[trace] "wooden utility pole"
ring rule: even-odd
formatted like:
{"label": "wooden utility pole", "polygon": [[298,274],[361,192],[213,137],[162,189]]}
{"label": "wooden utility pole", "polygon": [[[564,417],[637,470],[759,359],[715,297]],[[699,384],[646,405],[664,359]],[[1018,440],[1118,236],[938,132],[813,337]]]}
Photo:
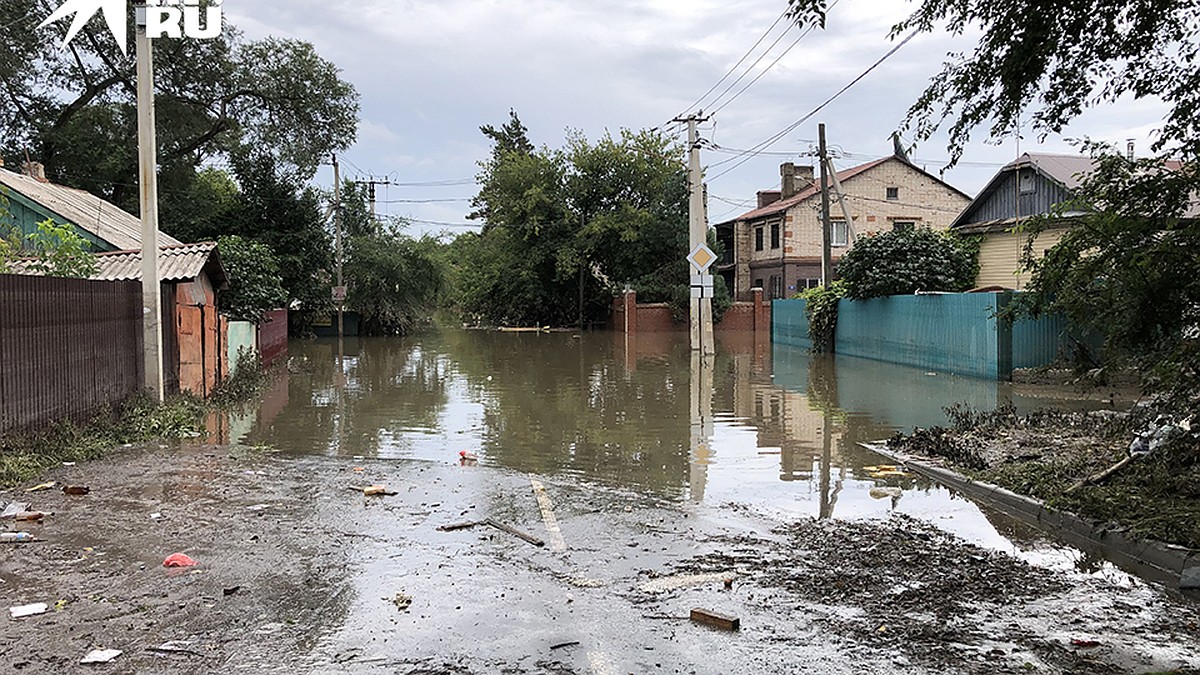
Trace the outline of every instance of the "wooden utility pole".
{"label": "wooden utility pole", "polygon": [[[689,167],[688,185],[689,191],[689,250],[694,251],[698,246],[707,246],[707,227],[698,130],[697,125],[708,120],[700,113],[675,121],[688,123]],[[713,334],[712,293],[712,274],[706,269],[698,274],[692,274],[693,278],[689,317],[692,349],[707,354],[715,354],[715,344]]]}
{"label": "wooden utility pole", "polygon": [[141,235],[142,266],[141,271],[143,310],[142,317],[145,388],[154,401],[161,403],[164,399],[162,316],[158,266],[159,261],[157,183],[157,164],[152,45],[147,32],[147,12],[145,4],[139,4],[136,9],[136,53],[139,168],[140,180],[139,199],[142,230]]}
{"label": "wooden utility pole", "polygon": [[828,161],[825,132],[825,126],[822,122],[819,126],[820,179],[821,197],[822,252],[821,274],[822,278],[822,286],[827,289],[832,281],[831,231],[830,212],[830,206],[828,190]]}
{"label": "wooden utility pole", "polygon": [[391,185],[390,181],[385,180],[381,181],[371,179],[364,181],[355,181],[355,185],[368,185],[368,191],[369,205],[372,221],[376,221],[376,185]]}
{"label": "wooden utility pole", "polygon": [[343,277],[343,247],[340,169],[336,153],[332,158],[334,183],[334,206],[336,261],[336,272],[338,293],[337,302],[337,326],[339,345],[344,336],[344,306],[345,300],[344,295],[345,289]]}

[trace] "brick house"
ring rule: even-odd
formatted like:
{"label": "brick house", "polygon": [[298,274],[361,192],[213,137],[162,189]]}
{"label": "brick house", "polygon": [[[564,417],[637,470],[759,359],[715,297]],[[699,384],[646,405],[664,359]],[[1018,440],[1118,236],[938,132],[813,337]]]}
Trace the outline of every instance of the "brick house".
{"label": "brick house", "polygon": [[[820,219],[821,193],[811,166],[781,165],[781,189],[757,192],[757,208],[716,226],[718,238],[725,246],[725,254],[714,272],[722,275],[738,300],[749,299],[751,288],[762,287],[768,299],[782,298],[819,284],[821,275],[822,240]],[[851,220],[848,225],[830,185],[831,243],[834,263],[852,247],[856,238],[899,228],[926,227],[945,230],[971,201],[969,196],[897,154],[837,172]]]}

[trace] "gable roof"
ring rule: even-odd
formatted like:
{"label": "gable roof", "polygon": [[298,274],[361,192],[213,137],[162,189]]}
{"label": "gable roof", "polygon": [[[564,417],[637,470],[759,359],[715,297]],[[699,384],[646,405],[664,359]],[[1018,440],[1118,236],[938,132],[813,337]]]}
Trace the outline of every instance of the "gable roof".
{"label": "gable roof", "polygon": [[[818,179],[788,199],[783,199],[745,213],[725,223],[730,223],[738,221],[752,220],[781,213],[807,200],[820,195],[821,191]],[[904,158],[896,155],[892,155],[874,160],[836,173],[839,182],[845,182],[889,161],[897,161],[930,178],[965,198],[970,198],[965,193],[937,177],[923,170]],[[832,188],[832,179],[829,184]]]}
{"label": "gable roof", "polygon": [[[228,283],[228,277],[220,261],[216,242],[203,242],[199,243],[161,247],[159,255],[159,280],[169,282],[183,282],[192,281],[207,271],[215,289],[224,289]],[[127,250],[94,254],[97,262],[97,272],[89,278],[99,281],[141,280],[141,250]],[[11,273],[41,276],[40,272],[32,270],[30,259],[14,260],[10,265]]]}
{"label": "gable roof", "polygon": [[1043,153],[1024,153],[1020,157],[1001,168],[949,227],[959,228],[996,192],[1007,177],[1020,169],[1031,168],[1038,174],[1070,191],[1079,187],[1083,177],[1094,169],[1096,162],[1089,156]]}
{"label": "gable roof", "polygon": [[[88,232],[118,249],[128,250],[141,248],[141,220],[98,196],[85,191],[39,180],[35,178],[0,168],[0,186],[4,186],[52,212],[61,220]],[[179,240],[159,232],[159,246],[178,246],[183,244]]]}

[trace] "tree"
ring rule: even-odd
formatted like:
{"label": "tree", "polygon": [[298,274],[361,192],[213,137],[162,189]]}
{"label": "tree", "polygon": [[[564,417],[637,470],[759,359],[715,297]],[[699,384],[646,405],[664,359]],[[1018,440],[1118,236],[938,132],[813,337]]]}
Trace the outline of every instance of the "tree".
{"label": "tree", "polygon": [[837,272],[845,284],[845,296],[852,299],[865,299],[895,295],[911,294],[917,291],[965,291],[973,285],[976,269],[973,259],[958,243],[952,235],[924,228],[901,230],[893,230],[859,240],[838,262]]}
{"label": "tree", "polygon": [[95,256],[90,252],[88,243],[70,224],[58,224],[52,218],[38,223],[36,231],[29,233],[26,237],[25,254],[32,259],[30,269],[47,276],[77,278],[88,278],[97,272],[97,262]]}
{"label": "tree", "polygon": [[577,132],[569,132],[564,149],[533,149],[516,114],[510,113],[510,122],[499,131],[487,125],[480,130],[494,141],[493,154],[481,166],[475,216],[487,220],[482,235],[462,235],[452,246],[457,258],[450,273],[459,308],[471,316],[498,323],[566,325],[605,318],[614,290],[627,284],[645,292],[645,299],[668,301],[679,287],[687,285],[687,189],[681,149],[657,132],[623,130],[618,136],[606,135],[593,143]]}
{"label": "tree", "polygon": [[[165,214],[173,202],[186,200],[191,181],[204,161],[250,147],[259,153],[270,152],[280,169],[307,180],[327,153],[345,148],[355,139],[359,96],[334,65],[321,58],[310,44],[298,40],[271,38],[248,42],[233,25],[225,25],[222,37],[210,40],[154,40],[161,196]],[[31,31],[35,17],[49,16],[54,4],[46,0],[6,0],[0,4],[0,38],[6,46],[0,55],[0,128],[5,129],[0,152],[13,155],[29,147],[45,165],[50,179],[99,194],[128,210],[137,210],[137,179],[135,55],[123,53],[110,37],[84,30],[64,49],[59,46],[71,22],[64,21]]]}
{"label": "tree", "polygon": [[[968,54],[951,54],[911,109],[908,118],[919,140],[928,139],[945,120],[952,120],[949,149],[957,160],[975,128],[987,125],[992,137],[1010,136],[1026,115],[1039,134],[1057,133],[1086,109],[1125,97],[1162,99],[1171,107],[1153,149],[1165,156],[1200,157],[1200,91],[1194,84],[1200,79],[1200,5],[1191,0],[999,0],[995,1],[921,0],[915,12],[892,29],[892,39],[911,32],[948,32],[954,36],[983,29],[978,45]],[[794,16],[803,20],[824,19],[825,0],[789,0]]]}
{"label": "tree", "polygon": [[263,320],[265,312],[286,306],[288,296],[281,283],[278,264],[272,251],[267,245],[238,236],[223,236],[218,241],[218,248],[221,261],[229,277],[229,287],[220,293],[220,310],[235,320],[250,321],[257,324]]}

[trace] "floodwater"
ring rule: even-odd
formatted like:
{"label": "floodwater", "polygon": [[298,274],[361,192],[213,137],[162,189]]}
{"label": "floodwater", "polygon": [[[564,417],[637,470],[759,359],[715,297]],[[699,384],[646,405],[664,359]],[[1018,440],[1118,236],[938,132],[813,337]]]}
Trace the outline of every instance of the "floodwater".
{"label": "floodwater", "polygon": [[[994,382],[849,357],[818,357],[750,335],[722,335],[716,357],[695,363],[685,334],[550,333],[546,334],[445,330],[415,337],[346,339],[340,358],[337,340],[294,341],[290,346],[290,365],[256,409],[223,421],[225,440],[272,447],[284,453],[322,456],[456,462],[463,451],[477,457],[480,464],[534,475],[563,476],[604,486],[626,488],[658,499],[712,506],[735,503],[775,517],[872,518],[894,510],[925,519],[972,542],[1058,568],[1083,564],[1079,552],[1046,542],[1043,535],[920,478],[873,479],[864,468],[887,461],[857,445],[911,429],[947,423],[943,408],[958,403],[989,410],[1010,401],[1022,412],[1050,405],[1082,409],[1108,406],[1104,393]],[[872,497],[875,487],[902,487],[900,499]],[[693,371],[700,372],[701,391],[693,391]],[[1120,576],[1102,564],[1102,573]]]}

